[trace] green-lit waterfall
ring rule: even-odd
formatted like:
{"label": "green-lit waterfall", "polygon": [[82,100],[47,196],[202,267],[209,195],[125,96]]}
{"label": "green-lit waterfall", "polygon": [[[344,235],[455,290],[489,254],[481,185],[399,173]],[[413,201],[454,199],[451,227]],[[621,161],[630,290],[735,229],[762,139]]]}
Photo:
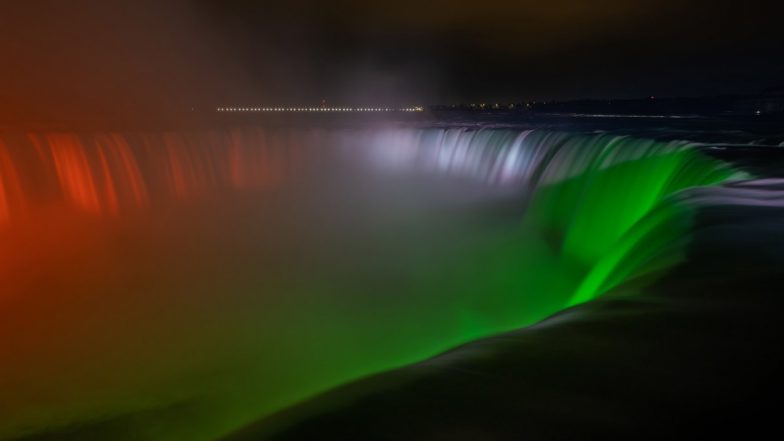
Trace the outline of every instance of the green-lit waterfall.
{"label": "green-lit waterfall", "polygon": [[[682,259],[694,213],[677,195],[688,187],[715,185],[740,175],[687,142],[663,142],[627,137],[493,129],[387,128],[383,129],[264,130],[252,129],[205,133],[17,134],[0,136],[0,279],[5,287],[0,296],[0,391],[0,439],[12,439],[66,427],[102,439],[213,440],[250,422],[340,384],[422,360],[466,342],[532,324],[573,305],[593,299],[632,279],[647,280]],[[517,211],[485,212],[488,201]]]}

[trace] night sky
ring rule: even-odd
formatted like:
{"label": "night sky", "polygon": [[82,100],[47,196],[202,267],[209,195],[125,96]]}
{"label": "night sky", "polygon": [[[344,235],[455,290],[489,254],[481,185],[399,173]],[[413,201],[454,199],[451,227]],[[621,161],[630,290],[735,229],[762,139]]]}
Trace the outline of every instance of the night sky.
{"label": "night sky", "polygon": [[305,105],[321,102],[350,105],[450,103],[464,101],[520,101],[531,99],[705,95],[757,92],[767,87],[784,85],[784,34],[773,2],[680,0],[513,1],[413,0],[382,1],[352,0],[299,0],[277,1],[231,0],[72,0],[32,0],[28,2],[4,2],[0,16],[0,103],[0,118],[100,110],[118,115],[155,107],[162,111],[227,104]]}

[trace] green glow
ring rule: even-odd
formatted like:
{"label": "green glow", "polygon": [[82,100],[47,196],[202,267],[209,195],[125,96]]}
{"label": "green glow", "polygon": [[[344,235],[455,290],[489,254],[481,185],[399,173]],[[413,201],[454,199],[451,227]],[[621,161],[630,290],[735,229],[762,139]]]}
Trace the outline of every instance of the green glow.
{"label": "green glow", "polygon": [[[302,327],[315,341],[302,353],[284,363],[283,371],[272,376],[269,367],[261,367],[250,389],[267,391],[269,399],[248,402],[244,387],[224,415],[223,428],[236,427],[263,414],[348,381],[419,361],[460,344],[534,323],[569,306],[591,300],[632,277],[667,268],[681,259],[693,212],[672,196],[682,189],[718,183],[733,176],[733,171],[689,147],[629,139],[622,140],[600,137],[565,137],[566,141],[550,159],[549,169],[539,171],[540,184],[524,217],[517,228],[485,224],[470,227],[461,241],[439,244],[443,249],[428,251],[399,248],[398,240],[412,246],[404,234],[376,244],[379,252],[395,265],[380,270],[361,265],[352,269],[367,276],[347,285],[326,274],[322,280],[332,280],[313,289],[331,291],[330,300],[312,305]],[[299,304],[291,315],[302,317],[303,309]],[[301,346],[304,340],[290,339],[291,347]],[[369,294],[367,286],[377,286]]]}
{"label": "green glow", "polygon": [[[285,204],[273,214],[258,212],[259,198],[253,193],[205,206],[172,208],[166,215],[111,220],[82,227],[50,225],[50,237],[60,240],[71,272],[59,280],[54,299],[70,294],[80,302],[55,302],[67,333],[54,333],[29,344],[29,362],[13,360],[2,368],[17,376],[0,376],[5,401],[0,401],[0,438],[34,429],[84,424],[117,417],[122,419],[98,437],[115,439],[210,440],[337,385],[422,360],[460,344],[536,322],[567,307],[590,300],[635,277],[657,273],[682,259],[693,210],[678,201],[678,190],[719,183],[735,176],[734,171],[687,145],[626,138],[534,132],[526,137],[523,151],[532,165],[525,179],[532,191],[523,219],[513,222],[487,217],[444,214],[424,203],[412,208],[412,190],[399,183],[377,190],[368,182],[369,202],[350,195],[304,212]],[[516,131],[488,130],[474,133],[465,147],[485,164],[519,137]],[[331,227],[323,225],[319,210],[345,211],[366,221]],[[73,250],[67,239],[78,233],[97,245]],[[22,380],[39,385],[45,398],[30,400]],[[424,143],[438,141],[440,133],[423,131],[415,137]],[[42,250],[58,249],[56,240],[43,237],[38,244]],[[38,371],[29,367],[56,366],[58,372]],[[24,245],[35,251],[37,237]],[[270,251],[278,239],[283,245]]]}
{"label": "green glow", "polygon": [[[687,146],[626,138],[585,137],[573,139],[559,152],[581,149],[582,162],[589,164],[579,176],[542,188],[537,194],[528,217],[523,221],[527,228],[538,229],[542,234],[557,235],[564,268],[580,268],[576,277],[582,280],[567,306],[587,301],[605,292],[643,268],[646,259],[660,258],[674,263],[680,251],[673,243],[683,245],[682,241],[690,227],[690,209],[669,198],[684,188],[717,184],[736,175],[733,171]],[[657,255],[663,247],[669,247],[669,254]]]}

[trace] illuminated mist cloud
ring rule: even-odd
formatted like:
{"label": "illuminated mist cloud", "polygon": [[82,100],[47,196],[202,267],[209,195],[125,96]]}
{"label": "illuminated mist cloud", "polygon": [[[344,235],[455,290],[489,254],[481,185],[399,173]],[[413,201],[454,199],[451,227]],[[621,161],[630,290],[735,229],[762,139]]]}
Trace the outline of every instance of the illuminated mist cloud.
{"label": "illuminated mist cloud", "polygon": [[[528,325],[572,305],[590,300],[635,277],[657,273],[681,259],[691,223],[691,208],[677,197],[680,190],[740,177],[723,163],[705,156],[696,145],[605,135],[590,136],[540,131],[399,128],[370,130],[253,129],[172,133],[48,134],[4,136],[0,150],[2,226],[6,254],[2,262],[2,350],[2,437],[105,421],[100,437],[128,433],[130,437],[212,439],[338,384],[418,361],[465,342]],[[475,206],[459,192],[438,193],[433,178],[459,188],[468,188],[522,209],[517,220],[474,217]],[[57,315],[42,321],[31,318],[56,309]],[[416,183],[417,195],[406,194],[405,182]],[[28,387],[39,384],[34,401]],[[63,398],[78,392],[79,400]]]}

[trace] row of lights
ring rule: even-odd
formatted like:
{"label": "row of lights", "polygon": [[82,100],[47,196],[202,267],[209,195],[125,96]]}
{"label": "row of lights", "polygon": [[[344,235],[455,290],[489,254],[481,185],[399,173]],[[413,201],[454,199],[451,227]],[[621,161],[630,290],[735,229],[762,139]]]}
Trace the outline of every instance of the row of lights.
{"label": "row of lights", "polygon": [[424,107],[416,106],[418,107],[396,108],[356,108],[334,107],[238,107],[219,107],[215,110],[219,112],[424,112]]}

